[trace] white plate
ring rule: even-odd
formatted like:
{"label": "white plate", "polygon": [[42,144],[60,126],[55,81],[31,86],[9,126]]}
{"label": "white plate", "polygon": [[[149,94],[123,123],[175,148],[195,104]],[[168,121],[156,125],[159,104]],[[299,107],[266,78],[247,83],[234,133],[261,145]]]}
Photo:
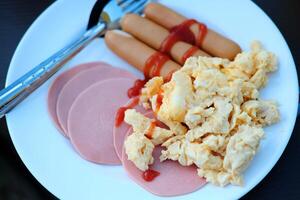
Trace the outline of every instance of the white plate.
{"label": "white plate", "polygon": [[[279,57],[279,70],[270,76],[269,84],[262,92],[262,99],[274,99],[278,102],[282,120],[277,124],[266,128],[266,139],[262,141],[259,152],[245,173],[245,183],[244,187],[230,186],[221,188],[208,184],[202,189],[190,194],[176,197],[171,199],[235,199],[241,197],[261,181],[276,163],[287,144],[292,132],[296,117],[298,98],[298,84],[295,66],[289,49],[283,37],[274,24],[263,11],[250,1],[231,0],[227,1],[212,0],[208,1],[202,0],[177,1],[163,0],[162,2],[186,16],[205,22],[211,28],[237,41],[245,51],[249,48],[250,42],[255,39],[260,40],[267,49],[274,52]],[[130,180],[120,166],[106,166],[94,164],[83,160],[74,150],[67,139],[60,134],[52,124],[47,111],[46,100],[47,92],[52,78],[6,116],[10,134],[16,149],[22,160],[30,171],[38,181],[56,196],[62,199],[134,199],[138,197],[142,199],[163,199],[146,191]],[[26,33],[18,46],[11,63],[7,77],[7,85],[47,57],[64,46],[83,33],[87,23],[89,14],[94,2],[93,0],[79,0],[75,2],[71,0],[62,0],[56,2],[45,11],[32,25]],[[60,73],[76,64],[91,61],[101,60],[131,71],[137,74],[138,72],[120,59],[106,48],[102,39],[97,39],[66,65],[54,78]]]}

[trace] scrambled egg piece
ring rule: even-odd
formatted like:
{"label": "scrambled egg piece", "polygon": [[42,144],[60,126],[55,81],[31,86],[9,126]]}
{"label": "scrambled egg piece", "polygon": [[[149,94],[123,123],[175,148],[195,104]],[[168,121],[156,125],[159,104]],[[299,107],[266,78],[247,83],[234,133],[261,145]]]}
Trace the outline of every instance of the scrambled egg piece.
{"label": "scrambled egg piece", "polygon": [[164,82],[162,77],[154,77],[145,84],[144,88],[142,88],[140,98],[140,104],[141,102],[146,109],[150,108],[150,105],[148,101],[151,98],[159,92],[161,87],[162,86]]}
{"label": "scrambled egg piece", "polygon": [[[176,121],[182,121],[187,111],[187,103],[192,97],[193,91],[193,87],[191,77],[186,74],[185,74],[178,71],[173,74],[171,82],[167,84],[167,86],[163,91],[165,92],[163,100],[162,104],[159,110],[158,115],[161,119],[165,120]],[[168,90],[171,92],[166,92]]]}
{"label": "scrambled egg piece", "polygon": [[241,125],[238,130],[230,139],[227,146],[226,150],[226,154],[224,158],[223,166],[225,170],[232,173],[233,174],[241,174],[246,168],[249,164],[253,157],[255,155],[261,139],[263,137],[264,133],[263,129],[258,127],[253,127],[246,125]]}
{"label": "scrambled egg piece", "polygon": [[201,177],[205,177],[206,181],[210,182],[215,185],[223,187],[230,183],[230,184],[237,185],[241,185],[243,184],[243,180],[242,176],[238,175],[233,175],[229,173],[222,171],[213,170],[207,169],[197,169],[198,175]]}
{"label": "scrambled egg piece", "polygon": [[178,136],[174,138],[169,139],[172,141],[165,141],[167,142],[161,145],[167,147],[167,150],[162,150],[160,158],[160,161],[163,161],[167,159],[176,160],[182,165],[184,166],[188,166],[194,164],[198,167],[200,168],[207,169],[220,169],[222,166],[222,160],[220,156],[216,156],[211,153],[209,148],[204,144],[195,143],[191,143],[185,140],[186,139],[182,136]]}
{"label": "scrambled egg piece", "polygon": [[[229,134],[230,129],[230,124],[228,120],[228,119],[233,107],[229,100],[230,99],[219,98],[215,98],[214,100],[214,104],[213,104],[215,111],[208,117],[206,117],[206,119],[201,125],[194,128],[192,128],[187,132],[186,136],[189,141],[192,141],[197,140],[202,136],[208,133],[218,133],[226,135]],[[186,124],[193,123],[188,121],[187,121]]]}
{"label": "scrambled egg piece", "polygon": [[252,119],[256,124],[264,126],[273,124],[274,123],[278,122],[280,117],[279,114],[276,103],[273,101],[252,100],[251,100],[249,100],[242,105],[242,110],[246,112]]}
{"label": "scrambled egg piece", "polygon": [[[161,151],[160,161],[170,160],[177,161],[184,166],[196,165],[199,176],[204,177],[207,181],[219,186],[224,186],[228,184],[243,185],[243,173],[256,153],[264,133],[262,127],[279,121],[280,115],[276,103],[259,99],[259,90],[267,84],[268,79],[267,74],[276,70],[276,58],[274,54],[263,49],[259,42],[253,42],[250,52],[241,52],[232,62],[227,59],[207,57],[190,57],[181,69],[175,72],[169,82],[163,83],[162,77],[156,77],[150,80],[142,90],[140,100],[144,106],[152,109],[156,114],[158,119],[168,126],[170,130],[163,130],[157,129],[157,140],[153,137],[150,141],[155,145],[161,144],[165,149]],[[132,117],[129,110],[125,117],[125,121],[133,126],[134,131],[143,138],[152,121],[141,116]],[[159,95],[163,97],[161,102],[157,104]],[[146,157],[149,165],[150,157]]]}
{"label": "scrambled egg piece", "polygon": [[155,146],[162,143],[172,136],[174,135],[172,131],[159,127],[157,125],[155,121],[146,117],[140,113],[133,109],[129,109],[125,111],[125,115],[124,120],[127,124],[131,125],[133,129],[133,132],[139,134],[147,136]]}
{"label": "scrambled egg piece", "polygon": [[239,127],[238,132],[229,139],[227,146],[222,168],[218,170],[210,168],[210,169],[203,168],[198,169],[198,175],[206,178],[206,180],[216,185],[223,186],[227,185],[229,183],[236,185],[243,185],[243,179],[241,174],[247,167],[250,163],[256,153],[258,147],[261,139],[263,137],[264,133],[262,128],[252,127],[247,125],[243,125]]}
{"label": "scrambled egg piece", "polygon": [[149,168],[148,165],[153,164],[154,160],[152,153],[155,146],[154,146],[150,140],[143,135],[141,134],[133,133],[127,137],[124,143],[125,147],[125,150],[129,160],[130,160],[134,163],[137,168],[143,171],[147,170]]}

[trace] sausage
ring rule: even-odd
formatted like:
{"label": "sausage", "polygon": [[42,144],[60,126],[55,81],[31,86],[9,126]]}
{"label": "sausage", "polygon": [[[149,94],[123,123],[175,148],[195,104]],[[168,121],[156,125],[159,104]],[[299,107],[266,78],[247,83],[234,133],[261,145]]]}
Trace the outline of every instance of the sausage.
{"label": "sausage", "polygon": [[[166,39],[170,34],[168,30],[161,26],[145,18],[135,14],[126,14],[121,21],[121,26],[124,31],[129,33],[143,42],[148,45],[157,50],[160,50],[161,46]],[[178,63],[183,65],[186,59],[182,59],[184,54],[194,46],[185,42],[176,41],[173,46],[168,53],[169,53],[172,58]],[[190,56],[209,56],[208,54],[201,50],[197,48],[193,52]]]}
{"label": "sausage", "polygon": [[[150,57],[157,52],[153,49],[124,32],[115,30],[113,31],[107,31],[105,35],[105,41],[107,45],[113,52],[133,66],[143,72],[145,64]],[[171,73],[181,68],[181,66],[171,60],[167,60],[163,65],[160,72],[160,75],[167,79]]]}
{"label": "sausage", "polygon": [[[207,32],[202,42],[201,47],[204,51],[214,56],[218,57],[227,58],[231,60],[239,53],[242,51],[238,44],[231,40],[210,29],[207,29]],[[156,23],[170,30],[171,29],[187,20],[187,18],[164,6],[160,4],[156,3],[149,3],[146,7],[144,11],[146,17]],[[197,24],[193,24],[190,28],[196,38],[200,32]]]}

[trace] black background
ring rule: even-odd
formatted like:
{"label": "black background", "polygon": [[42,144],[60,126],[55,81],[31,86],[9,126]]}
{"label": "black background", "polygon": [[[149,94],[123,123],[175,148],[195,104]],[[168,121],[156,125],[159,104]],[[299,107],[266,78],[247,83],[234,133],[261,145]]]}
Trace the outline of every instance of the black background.
{"label": "black background", "polygon": [[[54,199],[56,198],[52,195],[37,182],[26,168],[15,151],[8,132],[5,119],[0,119],[0,200],[38,199]],[[3,88],[8,67],[14,51],[23,34],[38,15],[54,1],[51,0],[0,0],[0,88]],[[296,124],[293,134],[289,143],[281,158],[266,178],[242,199],[300,199],[300,174],[298,170],[300,170],[300,146],[298,133],[300,128],[298,124],[298,118]],[[292,53],[297,66],[299,65],[300,59],[300,36],[298,31],[300,23],[300,0],[254,0],[272,19],[279,28],[287,41]]]}

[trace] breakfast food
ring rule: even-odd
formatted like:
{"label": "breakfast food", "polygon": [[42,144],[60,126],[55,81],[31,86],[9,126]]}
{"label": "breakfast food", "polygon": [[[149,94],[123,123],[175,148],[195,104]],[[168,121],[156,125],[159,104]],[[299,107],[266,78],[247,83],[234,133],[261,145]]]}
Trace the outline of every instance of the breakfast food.
{"label": "breakfast food", "polygon": [[58,120],[57,114],[56,112],[57,100],[63,86],[77,74],[83,71],[91,68],[98,67],[98,65],[101,65],[105,63],[87,63],[79,65],[71,69],[66,71],[56,78],[51,85],[48,94],[48,111],[54,124],[59,131],[61,133],[66,136],[67,136],[63,130]]}
{"label": "breakfast food", "polygon": [[[242,185],[243,181],[242,174],[256,153],[260,142],[264,135],[262,127],[275,123],[279,120],[279,113],[276,103],[259,99],[259,89],[266,85],[268,79],[267,74],[276,70],[276,58],[273,54],[262,49],[260,43],[254,42],[251,47],[251,51],[238,54],[232,63],[227,59],[203,57],[191,57],[182,68],[174,73],[170,82],[164,83],[160,82],[161,77],[153,77],[142,90],[140,100],[146,108],[151,108],[159,120],[168,126],[172,134],[165,137],[165,133],[168,129],[160,130],[155,133],[157,138],[163,138],[158,142],[153,141],[153,130],[156,130],[157,126],[141,121],[141,117],[132,117],[133,110],[126,110],[125,115],[125,121],[134,127],[141,127],[125,140],[125,151],[128,157],[140,170],[144,171],[148,169],[154,161],[152,157],[152,153],[157,143],[166,149],[161,151],[160,162],[167,160],[177,161],[183,166],[197,165],[199,176],[216,185],[223,186],[229,184]],[[133,157],[134,153],[140,151],[138,146],[133,146],[129,143],[135,142],[134,137],[140,138],[139,146],[145,148],[145,154],[141,154],[140,158]],[[161,84],[153,84],[157,81]]]}
{"label": "breakfast food", "polygon": [[87,160],[98,163],[107,164],[120,164],[120,160],[115,152],[113,142],[113,134],[114,116],[119,106],[125,104],[128,100],[125,90],[132,85],[133,81],[132,79],[124,78],[115,78],[102,81],[94,84],[80,94],[76,99],[69,112],[68,123],[69,136],[72,143],[81,156]]}
{"label": "breakfast food", "polygon": [[[97,97],[97,95],[105,95],[105,92],[111,92],[106,88],[119,88],[115,90],[118,97],[111,101],[110,105],[117,105],[115,109],[120,105],[130,100],[129,99],[126,94],[127,89],[134,81],[136,77],[128,72],[111,66],[111,65],[101,62],[93,62],[79,65],[72,68],[63,73],[55,79],[50,88],[48,95],[48,107],[50,115],[56,123],[57,128],[61,126],[57,118],[60,114],[56,112],[58,110],[67,114],[66,118],[62,122],[67,125],[69,120],[71,127],[84,128],[83,120],[87,120],[85,122],[97,121],[100,115],[90,115],[84,118],[80,109],[86,110],[88,109],[87,105],[84,105],[85,100],[76,103],[79,107],[75,107],[71,115],[70,110],[75,103],[75,100],[92,85],[98,83],[104,83],[97,88],[105,87],[105,91],[98,91],[91,95]],[[114,149],[112,132],[114,120],[114,113],[111,114],[110,123],[99,127],[101,129],[94,132],[92,130],[80,133],[77,132],[72,129],[71,133],[73,137],[70,142],[79,149],[82,157],[93,162],[105,164],[120,164],[120,160],[116,155]],[[101,136],[101,141],[106,144],[100,147],[96,145],[92,146],[95,141],[96,135]],[[105,115],[116,111],[107,106],[101,112]],[[60,131],[67,137],[71,137],[68,127],[65,131]],[[106,152],[104,156],[103,154],[96,155],[98,151]],[[109,93],[106,98],[113,97],[110,93]],[[107,132],[107,128],[110,134],[102,134]],[[102,100],[105,97],[101,96]],[[59,110],[55,108],[60,107]],[[88,91],[86,94],[90,94]],[[96,105],[97,102],[93,103]],[[97,106],[92,107],[97,108]]]}
{"label": "breakfast food", "polygon": [[[146,116],[147,116],[153,113],[150,111],[145,110],[142,106],[138,104],[139,100],[138,96],[134,98],[130,99],[127,103],[120,108],[118,113],[119,113],[121,122],[116,123],[116,120],[113,128],[113,132],[114,144],[115,150],[119,158],[122,159],[122,151],[125,138],[126,134],[130,128],[131,127],[127,124],[126,123],[122,123],[124,119],[125,111],[128,108],[134,109],[140,113],[142,113]],[[119,112],[122,111],[122,113]]]}
{"label": "breakfast food", "polygon": [[76,75],[68,82],[64,86],[61,91],[57,100],[57,105],[56,109],[58,118],[62,128],[68,137],[68,130],[67,126],[68,114],[71,106],[75,100],[78,95],[84,90],[93,84],[102,80],[121,77],[124,78],[129,78],[135,81],[136,77],[130,73],[126,71],[114,68],[109,65],[105,64],[101,64],[94,68],[86,70],[81,73]]}
{"label": "breakfast food", "polygon": [[[145,68],[147,61],[152,57],[158,53],[155,50],[147,46],[126,33],[121,31],[108,31],[105,36],[105,41],[107,45],[113,52],[133,66],[143,72],[147,76]],[[160,67],[159,75],[163,77],[167,79],[171,72],[178,70],[181,66],[176,63],[168,58],[166,58]],[[151,72],[148,76],[153,77]],[[149,66],[152,67],[152,65]]]}
{"label": "breakfast food", "polygon": [[[241,52],[239,45],[227,38],[206,27],[205,25],[192,20],[187,20],[187,18],[161,4],[155,3],[149,3],[146,7],[144,11],[146,17],[156,23],[170,30],[179,25],[181,25],[184,23],[188,23],[193,34],[194,38],[198,38],[194,40],[195,44],[209,54],[216,57],[227,58],[231,60],[239,53]],[[200,36],[205,34],[205,37]],[[197,42],[198,39],[201,42]]]}
{"label": "breakfast food", "polygon": [[172,196],[185,194],[197,190],[208,182],[218,186],[225,186],[229,184],[243,185],[243,173],[255,155],[264,136],[263,127],[277,122],[280,117],[275,101],[259,99],[259,90],[266,85],[269,73],[276,70],[276,59],[274,54],[263,49],[259,42],[254,42],[249,52],[242,52],[238,44],[209,29],[205,25],[193,19],[188,19],[160,4],[150,3],[145,10],[145,18],[134,14],[127,14],[121,22],[122,31],[106,31],[105,42],[112,51],[144,74],[144,79],[135,80],[135,76],[104,63],[92,63],[77,67],[64,73],[55,80],[49,92],[48,103],[50,114],[57,126],[67,136],[78,153],[86,160],[101,164],[122,165],[130,177],[143,188],[159,196]]}
{"label": "breakfast food", "polygon": [[[170,34],[168,30],[145,18],[135,14],[128,14],[123,17],[121,22],[121,26],[124,31],[132,35],[151,47],[157,50],[170,55],[175,61],[181,65],[183,65],[185,61],[188,57],[195,56],[209,56],[208,54],[196,47],[188,43],[179,40],[175,42],[167,47],[161,45],[165,44],[164,42]],[[142,29],[139,27],[143,27]]]}
{"label": "breakfast food", "polygon": [[[205,185],[206,183],[205,179],[201,178],[197,175],[195,166],[191,166],[185,167],[181,166],[177,163],[169,160],[164,162],[159,162],[160,153],[162,149],[160,147],[156,147],[153,152],[154,163],[151,166],[152,169],[145,172],[143,172],[136,167],[127,157],[126,153],[124,151],[123,154],[122,163],[125,170],[127,172],[131,179],[151,193],[161,196],[174,196],[186,194],[195,191]],[[132,130],[127,133],[130,135]],[[152,181],[150,180],[155,179]]]}

